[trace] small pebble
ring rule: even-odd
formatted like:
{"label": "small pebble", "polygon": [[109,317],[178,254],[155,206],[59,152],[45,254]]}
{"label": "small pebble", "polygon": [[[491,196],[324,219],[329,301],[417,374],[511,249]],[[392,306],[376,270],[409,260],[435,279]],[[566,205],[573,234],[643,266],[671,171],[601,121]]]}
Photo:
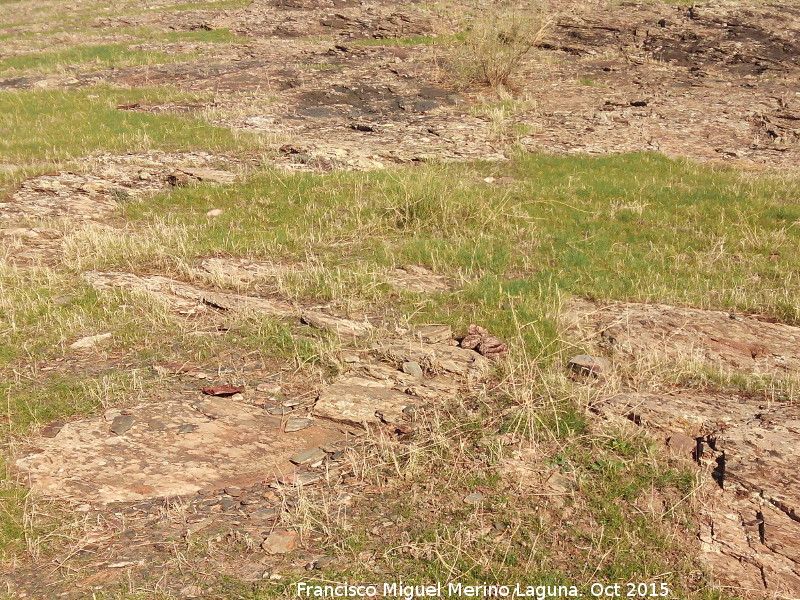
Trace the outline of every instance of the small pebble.
{"label": "small pebble", "polygon": [[313,424],[313,420],[308,418],[300,418],[292,417],[287,420],[284,431],[288,433],[293,432],[299,431],[309,427]]}
{"label": "small pebble", "polygon": [[402,365],[402,371],[407,374],[419,378],[423,377],[423,371],[420,365],[416,362],[403,362]]}
{"label": "small pebble", "polygon": [[471,493],[464,498],[464,502],[468,504],[477,505],[484,501],[484,495],[480,493]]}
{"label": "small pebble", "polygon": [[275,383],[268,382],[264,382],[256,385],[256,390],[260,392],[265,393],[275,394],[281,392],[281,386]]}
{"label": "small pebble", "polygon": [[315,462],[324,459],[326,455],[325,451],[318,447],[298,453],[290,458],[291,462],[298,465]]}

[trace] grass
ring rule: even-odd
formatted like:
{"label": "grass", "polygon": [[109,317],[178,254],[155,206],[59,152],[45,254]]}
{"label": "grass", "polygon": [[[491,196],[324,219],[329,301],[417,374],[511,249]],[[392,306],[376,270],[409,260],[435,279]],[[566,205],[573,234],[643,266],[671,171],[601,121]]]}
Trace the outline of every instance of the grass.
{"label": "grass", "polygon": [[[798,188],[797,180],[705,168],[651,154],[601,158],[524,155],[506,165],[472,164],[360,174],[300,175],[264,174],[239,187],[185,189],[126,206],[126,216],[146,229],[152,257],[169,255],[189,259],[217,252],[303,261],[310,254],[325,263],[332,278],[345,278],[355,263],[365,261],[385,270],[402,263],[421,263],[469,283],[461,293],[443,298],[414,297],[424,318],[449,320],[460,326],[478,318],[507,335],[515,328],[511,312],[497,310],[504,302],[513,304],[524,324],[541,312],[534,307],[552,303],[557,296],[573,294],[603,300],[660,301],[752,312],[794,323],[800,322],[800,304],[792,291],[799,263],[791,249],[797,242],[799,213],[792,199]],[[93,251],[83,266],[149,268],[147,255],[132,261],[113,253]],[[483,183],[486,176],[515,178],[506,186]],[[204,214],[211,208],[223,208],[224,214],[210,224]],[[168,234],[172,231],[185,231],[178,239]],[[354,297],[363,286],[353,287]]]}
{"label": "grass", "polygon": [[[99,267],[187,276],[186,264],[207,255],[245,256],[305,264],[307,268],[274,284],[280,294],[297,300],[330,302],[346,311],[394,314],[400,322],[450,322],[458,331],[475,321],[512,342],[512,359],[499,370],[494,390],[476,390],[431,416],[409,442],[369,436],[351,465],[360,480],[384,491],[364,495],[346,521],[316,512],[326,499],[313,497],[295,505],[295,517],[307,535],[322,536],[328,552],[338,556],[370,555],[385,573],[403,573],[406,581],[458,580],[466,584],[507,578],[531,586],[572,582],[584,589],[592,581],[612,583],[634,580],[667,583],[681,598],[720,598],[686,552],[684,538],[692,528],[694,471],[662,457],[641,432],[605,425],[587,417],[586,406],[600,390],[571,382],[560,371],[566,350],[558,324],[562,304],[572,294],[607,300],[654,300],[746,310],[800,323],[796,291],[798,219],[796,179],[703,167],[650,154],[597,158],[518,155],[510,162],[437,165],[370,173],[286,174],[268,170],[239,185],[181,187],[145,200],[127,202],[121,210],[129,226],[108,238],[89,227],[68,232],[59,272],[6,270],[3,311],[5,371],[64,356],[66,342],[86,333],[113,331],[112,352],[138,364],[179,357],[218,360],[226,347],[292,362],[301,371],[309,363],[334,369],[338,343],[286,324],[258,318],[232,319],[220,341],[191,341],[181,320],[136,294],[97,294],[76,282],[80,271]],[[41,389],[21,378],[6,390],[8,419],[16,436],[57,416],[93,412],[103,405],[102,371],[86,382],[47,380]],[[391,268],[402,263],[422,263],[463,282],[463,290],[427,295],[396,291],[385,282]],[[512,457],[497,436],[516,436],[532,478],[556,471],[572,486],[560,503],[526,491],[503,468]],[[329,578],[367,579],[373,571],[350,565],[325,575]],[[463,497],[477,491],[487,497],[480,510],[463,503]],[[12,491],[8,514],[18,515],[20,492]],[[54,304],[55,289],[74,295],[66,304]],[[247,592],[254,598],[275,596],[274,588]],[[223,214],[210,222],[205,212],[222,207]],[[10,516],[9,540],[20,537]],[[488,177],[510,177],[504,184],[485,182]],[[729,379],[728,385],[755,385]],[[761,285],[747,285],[757,275]]]}
{"label": "grass", "polygon": [[541,40],[551,21],[540,4],[516,2],[495,7],[492,11],[478,14],[470,19],[460,41],[450,47],[445,61],[447,72],[455,85],[465,88],[484,85],[497,90],[505,90],[513,85],[512,79],[519,71],[525,59]]}
{"label": "grass", "polygon": [[126,44],[106,44],[98,45],[73,46],[59,51],[34,53],[10,57],[0,60],[0,75],[9,76],[11,71],[18,72],[29,72],[46,73],[58,71],[64,69],[74,69],[79,68],[84,70],[88,67],[100,68],[156,64],[181,60],[186,56],[173,56],[160,52],[132,49]]}
{"label": "grass", "polygon": [[179,99],[186,99],[188,95],[165,89],[145,88],[126,90],[103,87],[96,87],[89,90],[0,92],[0,131],[15,131],[15,136],[4,136],[0,141],[0,160],[21,163],[44,160],[62,161],[99,151],[110,152],[139,152],[155,149],[183,151],[199,148],[214,152],[257,150],[263,146],[257,136],[216,127],[200,121],[165,115],[157,115],[115,109],[121,104],[170,102]]}
{"label": "grass", "polygon": [[[259,294],[274,294],[299,303],[326,304],[339,313],[382,317],[388,330],[435,322],[450,323],[458,333],[477,322],[511,343],[510,358],[496,367],[491,381],[425,413],[414,433],[401,441],[379,430],[364,435],[348,457],[352,499],[347,513],[338,509],[342,487],[283,492],[283,522],[298,526],[309,552],[338,557],[325,571],[295,574],[308,552],[289,554],[277,582],[226,580],[224,562],[248,557],[252,547],[203,556],[201,546],[176,549],[181,574],[220,572],[213,593],[230,598],[291,597],[293,581],[371,581],[401,574],[406,583],[514,581],[526,586],[574,584],[587,596],[590,583],[650,582],[669,585],[674,597],[701,600],[726,599],[696,564],[696,550],[687,544],[696,528],[698,471],[663,455],[653,440],[634,427],[599,422],[586,408],[620,382],[601,387],[574,382],[563,373],[564,359],[575,350],[563,334],[561,316],[570,295],[606,301],[653,301],[749,312],[800,325],[799,180],[793,175],[759,175],[645,154],[602,157],[515,154],[504,163],[429,164],[364,173],[285,173],[265,167],[234,186],[195,185],[121,203],[114,220],[117,226],[54,224],[66,235],[58,264],[19,267],[0,257],[0,481],[0,561],[6,566],[49,558],[75,541],[66,516],[36,507],[38,499],[14,479],[13,458],[42,425],[158,397],[179,388],[149,368],[154,362],[189,361],[211,371],[245,373],[245,361],[262,361],[272,373],[290,373],[309,387],[339,372],[348,343],[301,325],[256,314],[177,315],[167,304],[142,293],[93,291],[80,274],[95,269],[165,274],[203,285],[221,285]],[[202,151],[246,155],[264,152],[268,140],[181,117],[116,109],[116,105],[203,101],[208,99],[164,88],[126,90],[102,86],[75,90],[0,92],[0,161],[22,166],[0,174],[0,191],[9,191],[24,178],[96,152]],[[440,46],[464,53],[470,64],[456,75],[500,89],[510,85],[541,30],[542,20],[515,13],[511,19],[479,18],[461,35],[355,40],[361,46]],[[739,390],[779,401],[797,396],[798,378],[723,374],[702,364],[665,364],[645,359],[620,367],[617,376],[638,390],[664,386]],[[47,71],[77,65],[117,66],[174,60],[166,55],[133,50],[127,44],[107,44],[1,59],[0,69]],[[236,286],[191,268],[207,256],[245,257],[296,264],[297,272]],[[475,106],[472,114],[489,121],[496,141],[507,146],[531,131],[522,118],[537,107],[501,94],[501,100]],[[394,267],[420,263],[458,282],[457,290],[425,294],[400,290],[389,283]],[[241,43],[247,41],[226,29],[164,32],[138,27],[113,30],[149,42]],[[133,570],[124,588],[97,590],[97,598],[173,597]],[[233,0],[145,8],[126,2],[127,13],[238,8],[249,2]],[[109,344],[84,354],[68,346],[79,337],[111,332]],[[98,2],[63,21],[70,27],[108,13],[112,4]],[[48,7],[32,5],[30,20],[50,19]],[[323,71],[336,65],[306,62],[300,68]],[[484,495],[478,506],[463,502],[473,492]],[[220,217],[209,219],[209,209],[223,209]],[[597,85],[583,76],[579,85]],[[193,335],[211,329],[219,335]]]}
{"label": "grass", "polygon": [[395,38],[372,38],[355,40],[352,45],[363,46],[387,46],[410,47],[421,45],[426,45],[445,44],[454,40],[455,36],[414,35],[414,36]]}

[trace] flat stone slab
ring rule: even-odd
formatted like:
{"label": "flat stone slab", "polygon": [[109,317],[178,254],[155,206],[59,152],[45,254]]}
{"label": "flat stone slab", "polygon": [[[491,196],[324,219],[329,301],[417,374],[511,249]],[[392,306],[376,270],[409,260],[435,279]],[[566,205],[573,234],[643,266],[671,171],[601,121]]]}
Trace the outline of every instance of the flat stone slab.
{"label": "flat stone slab", "polygon": [[607,417],[621,417],[648,428],[660,435],[668,445],[676,436],[697,440],[694,456],[705,468],[708,475],[705,496],[700,503],[702,519],[700,537],[704,554],[718,578],[761,593],[768,590],[791,594],[800,589],[800,473],[796,470],[800,460],[800,406],[770,402],[729,394],[680,390],[670,393],[620,393],[594,406],[595,411]]}
{"label": "flat stone slab", "polygon": [[138,276],[134,274],[121,272],[105,272],[91,271],[83,275],[88,284],[99,290],[128,289],[150,294],[159,297],[180,310],[195,310],[199,307],[210,307],[226,310],[263,312],[281,318],[290,317],[296,314],[295,308],[285,301],[233,293],[206,290],[184,282],[162,276]]}
{"label": "flat stone slab", "polygon": [[405,362],[417,362],[425,372],[434,373],[447,373],[453,375],[483,377],[488,373],[491,365],[490,361],[474,351],[442,343],[426,343],[419,340],[378,340],[373,345],[373,349],[378,357],[401,364]]}
{"label": "flat stone slab", "polygon": [[104,503],[197,493],[199,489],[245,487],[270,477],[288,474],[295,470],[289,459],[301,451],[343,439],[340,432],[314,425],[293,433],[281,432],[281,419],[269,415],[263,409],[227,399],[207,397],[195,402],[177,399],[137,406],[124,411],[107,411],[107,415],[65,424],[53,438],[42,437],[35,440],[36,449],[16,462],[17,467],[35,491],[48,496],[94,503]]}
{"label": "flat stone slab", "polygon": [[50,175],[43,175],[24,180],[8,202],[0,202],[0,221],[13,218],[44,219],[63,218],[79,222],[103,220],[118,208],[116,198],[141,195],[158,191],[167,185],[169,174],[177,167],[189,180],[219,183],[231,183],[235,178],[235,173],[208,167],[221,162],[230,163],[229,159],[203,152],[181,153],[154,152],[120,155],[107,154],[79,160],[92,174],[66,171]]}
{"label": "flat stone slab", "polygon": [[253,261],[242,258],[212,257],[201,261],[198,271],[219,280],[220,282],[237,285],[244,285],[255,281],[275,279],[294,273],[300,272],[301,268],[297,266],[263,261]]}
{"label": "flat stone slab", "polygon": [[403,409],[415,403],[415,398],[401,391],[392,389],[392,383],[355,375],[342,378],[322,391],[314,408],[314,414],[319,417],[354,425],[377,424],[385,422],[394,423],[402,423],[404,419]]}
{"label": "flat stone slab", "polygon": [[438,275],[423,267],[415,265],[409,265],[393,270],[389,278],[391,284],[397,287],[420,293],[432,293],[452,290],[455,287],[451,280],[441,275]]}
{"label": "flat stone slab", "polygon": [[[488,371],[488,360],[473,351],[444,344],[429,344],[416,340],[391,339],[375,342],[370,353],[374,362],[360,362],[349,372],[321,390],[313,411],[315,416],[352,425],[387,424],[398,425],[411,423],[418,411],[441,404],[451,399],[468,381],[484,377]],[[406,373],[401,367],[411,359],[425,368],[423,376]]]}
{"label": "flat stone slab", "polygon": [[361,337],[373,332],[373,327],[370,323],[365,321],[359,322],[344,318],[333,316],[314,310],[307,310],[302,312],[302,321],[307,324],[320,329],[328,329],[334,331],[344,337]]}
{"label": "flat stone slab", "polygon": [[566,316],[570,333],[583,341],[593,343],[608,350],[633,356],[660,355],[669,359],[699,360],[727,370],[752,373],[797,373],[800,369],[800,327],[762,321],[752,317],[733,315],[727,312],[678,307],[660,304],[625,303],[602,306],[583,300],[572,301]]}

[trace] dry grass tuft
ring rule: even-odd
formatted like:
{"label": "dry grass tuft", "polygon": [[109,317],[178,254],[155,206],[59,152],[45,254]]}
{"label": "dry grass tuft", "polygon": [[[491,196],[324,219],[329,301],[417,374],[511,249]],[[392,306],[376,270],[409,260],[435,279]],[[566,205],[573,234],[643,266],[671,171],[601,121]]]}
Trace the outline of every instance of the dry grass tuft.
{"label": "dry grass tuft", "polygon": [[538,4],[532,3],[527,5],[504,2],[500,2],[484,12],[484,16],[474,19],[468,28],[462,43],[454,47],[450,65],[455,76],[462,87],[477,85],[484,85],[497,89],[509,87],[512,79],[523,64],[524,60],[542,39],[550,24],[550,20]]}

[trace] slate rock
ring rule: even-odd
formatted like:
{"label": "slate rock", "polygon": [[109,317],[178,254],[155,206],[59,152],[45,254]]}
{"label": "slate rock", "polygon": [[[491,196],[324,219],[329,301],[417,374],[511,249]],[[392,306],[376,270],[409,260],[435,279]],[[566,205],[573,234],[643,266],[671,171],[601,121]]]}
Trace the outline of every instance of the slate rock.
{"label": "slate rock", "polygon": [[697,440],[682,433],[672,432],[666,439],[666,444],[669,450],[673,455],[680,456],[687,458],[691,458],[697,449]]}
{"label": "slate rock", "polygon": [[110,427],[110,431],[118,435],[121,435],[130,429],[134,423],[135,419],[132,415],[119,415],[113,419],[112,423]]}
{"label": "slate rock", "polygon": [[84,337],[72,343],[69,347],[73,349],[82,349],[91,348],[102,343],[109,341],[112,336],[111,332],[102,334]]}
{"label": "slate rock", "polygon": [[292,417],[287,420],[284,431],[288,433],[299,431],[313,425],[313,419],[305,418]]}
{"label": "slate rock", "polygon": [[476,505],[481,504],[485,498],[483,494],[475,492],[477,493],[472,493],[466,496],[463,501],[467,504]]}
{"label": "slate rock", "polygon": [[325,451],[318,447],[295,454],[290,459],[291,462],[297,465],[301,465],[318,461],[324,459],[326,455]]}
{"label": "slate rock", "polygon": [[418,362],[411,361],[403,362],[401,367],[403,372],[409,375],[421,378],[424,374],[422,369]]}
{"label": "slate rock", "polygon": [[415,337],[426,343],[444,343],[450,341],[453,337],[452,328],[448,325],[428,325],[416,329],[414,332]]}
{"label": "slate rock", "polygon": [[590,375],[597,376],[604,375],[610,372],[611,368],[611,362],[604,358],[586,355],[576,355],[568,361],[567,366],[574,372],[581,375]]}
{"label": "slate rock", "polygon": [[263,550],[269,554],[285,554],[295,549],[298,544],[298,536],[297,532],[291,531],[275,531],[268,536],[263,542],[261,546]]}

